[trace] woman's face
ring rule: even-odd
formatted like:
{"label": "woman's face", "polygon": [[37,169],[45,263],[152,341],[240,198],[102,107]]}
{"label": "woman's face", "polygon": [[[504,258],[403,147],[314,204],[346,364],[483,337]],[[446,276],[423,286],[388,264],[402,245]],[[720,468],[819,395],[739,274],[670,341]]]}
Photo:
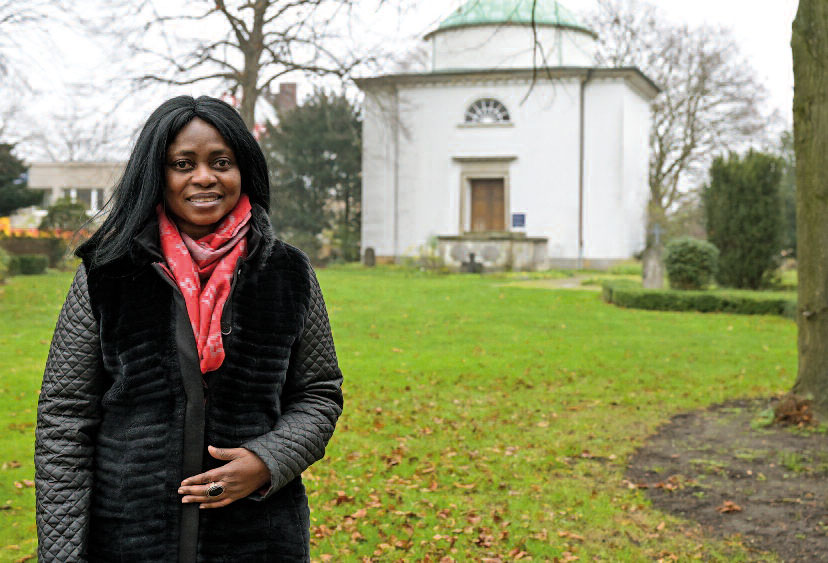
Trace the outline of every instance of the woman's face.
{"label": "woman's face", "polygon": [[215,127],[198,118],[193,118],[177,135],[167,150],[165,172],[166,184],[164,194],[167,212],[176,223],[181,231],[196,239],[213,232],[218,222],[234,208],[241,194],[241,174],[233,152]]}

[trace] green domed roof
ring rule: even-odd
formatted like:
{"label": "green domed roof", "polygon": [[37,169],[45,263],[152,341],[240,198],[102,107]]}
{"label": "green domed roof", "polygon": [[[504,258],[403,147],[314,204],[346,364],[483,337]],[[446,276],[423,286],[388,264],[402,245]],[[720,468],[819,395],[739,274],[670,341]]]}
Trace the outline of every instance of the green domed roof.
{"label": "green domed roof", "polygon": [[581,30],[594,35],[591,30],[579,22],[574,14],[554,0],[470,0],[439,24],[437,31],[466,26],[515,24],[530,25],[534,22],[537,25],[565,27]]}

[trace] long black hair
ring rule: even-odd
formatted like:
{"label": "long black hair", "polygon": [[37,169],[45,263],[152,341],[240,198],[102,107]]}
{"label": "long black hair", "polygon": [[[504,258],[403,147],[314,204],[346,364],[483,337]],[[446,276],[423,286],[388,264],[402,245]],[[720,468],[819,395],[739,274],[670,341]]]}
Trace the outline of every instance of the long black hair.
{"label": "long black hair", "polygon": [[215,127],[233,151],[241,174],[241,191],[247,194],[252,204],[257,204],[269,212],[270,190],[266,162],[261,149],[236,110],[221,100],[206,96],[195,99],[190,96],[178,96],[164,102],[152,113],[143,127],[130,156],[124,171],[102,213],[108,213],[100,228],[86,241],[77,248],[75,254],[80,257],[89,256],[93,267],[114,261],[128,253],[133,240],[149,218],[154,215],[154,209],[163,196],[165,181],[164,171],[167,149],[181,129],[195,118],[199,118]]}

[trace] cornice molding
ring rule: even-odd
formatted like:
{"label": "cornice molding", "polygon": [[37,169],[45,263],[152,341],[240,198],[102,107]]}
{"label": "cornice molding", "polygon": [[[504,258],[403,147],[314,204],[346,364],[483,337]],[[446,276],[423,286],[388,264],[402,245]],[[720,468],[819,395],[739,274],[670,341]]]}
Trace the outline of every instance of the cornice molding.
{"label": "cornice molding", "polygon": [[660,88],[636,67],[614,68],[582,67],[544,67],[536,69],[514,69],[462,70],[440,71],[425,73],[392,74],[366,78],[355,79],[355,83],[364,91],[387,88],[410,87],[420,87],[434,85],[448,85],[478,83],[550,83],[562,80],[585,80],[588,76],[592,79],[624,80],[639,94],[647,100],[652,100],[661,92]]}

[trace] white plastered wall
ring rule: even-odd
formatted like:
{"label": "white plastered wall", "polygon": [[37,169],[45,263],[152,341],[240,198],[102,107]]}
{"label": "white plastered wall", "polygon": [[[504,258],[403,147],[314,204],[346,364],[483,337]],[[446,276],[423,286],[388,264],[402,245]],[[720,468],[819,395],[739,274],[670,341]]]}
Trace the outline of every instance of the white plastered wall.
{"label": "white plastered wall", "polygon": [[366,93],[364,105],[362,169],[361,236],[363,253],[367,247],[373,247],[377,256],[394,256],[394,232],[393,228],[394,208],[394,181],[395,135],[394,113],[396,105],[393,91],[385,90],[373,90]]}
{"label": "white plastered wall", "polygon": [[[538,82],[531,91],[527,80],[462,82],[400,86],[396,95],[391,88],[381,93],[373,89],[366,94],[363,166],[363,250],[370,246],[381,256],[416,254],[431,236],[462,234],[461,203],[469,169],[479,168],[480,159],[494,164],[494,168],[507,170],[506,213],[526,213],[526,235],[547,237],[549,258],[575,260],[578,256],[579,115],[580,77]],[[586,88],[585,142],[584,257],[588,259],[626,259],[642,247],[647,187],[649,104],[622,79],[595,79]],[[478,98],[496,98],[506,106],[511,116],[511,125],[469,126],[463,123],[464,110]],[[398,225],[394,229],[395,185]],[[397,133],[400,141],[397,149],[393,139]]]}
{"label": "white plastered wall", "polygon": [[537,40],[540,50],[536,52],[534,35],[531,26],[521,25],[489,25],[448,29],[435,32],[430,38],[433,70],[520,68],[534,68],[538,66],[566,66],[587,67],[593,64],[596,46],[593,36],[585,32],[567,28],[537,27]]}
{"label": "white plastered wall", "polygon": [[584,211],[584,257],[588,259],[626,259],[641,249],[643,243],[644,217],[647,194],[649,104],[623,80],[596,79],[587,84],[585,99],[585,168]]}
{"label": "white plastered wall", "polygon": [[[462,232],[460,202],[465,185],[463,176],[466,159],[493,159],[503,162],[508,171],[508,199],[505,203],[508,212],[526,213],[526,235],[548,237],[550,255],[573,256],[577,253],[578,107],[578,79],[539,82],[525,101],[530,84],[520,79],[507,83],[450,84],[401,87],[399,92],[400,130],[399,166],[395,172],[393,141],[389,139],[384,147],[374,146],[393,132],[392,117],[376,109],[378,96],[374,92],[367,94],[364,129],[363,248],[373,245],[378,255],[393,254],[393,203],[394,175],[398,178],[398,248],[400,254],[412,254],[433,235],[457,235]],[[501,100],[510,113],[511,126],[469,126],[463,123],[465,108],[483,96]]]}

